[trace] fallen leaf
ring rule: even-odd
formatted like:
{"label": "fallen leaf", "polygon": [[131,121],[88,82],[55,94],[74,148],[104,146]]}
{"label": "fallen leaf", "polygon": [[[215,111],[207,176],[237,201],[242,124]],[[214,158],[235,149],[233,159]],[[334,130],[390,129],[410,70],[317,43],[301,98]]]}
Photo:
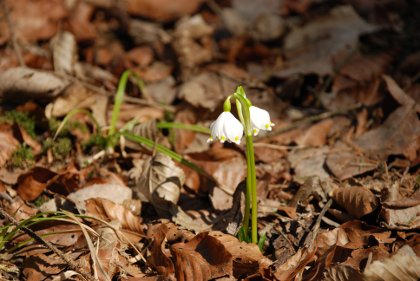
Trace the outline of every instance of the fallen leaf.
{"label": "fallen leaf", "polygon": [[178,97],[185,100],[192,105],[199,107],[203,107],[207,109],[214,110],[217,106],[221,104],[226,97],[234,92],[235,88],[235,84],[230,80],[226,78],[221,77],[213,72],[205,72],[195,76],[181,85],[179,89]]}
{"label": "fallen leaf", "polygon": [[51,41],[52,54],[53,58],[54,70],[58,72],[71,75],[74,73],[74,66],[77,61],[77,47],[75,38],[73,34],[69,32],[64,31],[57,34]]}
{"label": "fallen leaf", "polygon": [[410,107],[414,105],[416,102],[413,98],[406,94],[403,89],[401,89],[394,79],[387,75],[383,75],[383,77],[386,83],[388,89],[393,98],[401,105]]}
{"label": "fallen leaf", "polygon": [[294,168],[296,177],[303,178],[314,176],[318,177],[322,180],[327,179],[330,177],[324,168],[324,164],[329,150],[329,146],[324,146],[317,148],[301,148],[294,149],[289,153],[287,158],[293,168]]}
{"label": "fallen leaf", "polygon": [[358,16],[352,7],[348,5],[332,8],[330,13],[319,18],[315,21],[313,21],[302,27],[294,27],[290,33],[285,38],[284,46],[287,60],[283,70],[276,75],[283,77],[287,77],[293,74],[300,73],[306,74],[313,73],[321,75],[333,74],[332,64],[330,58],[339,52],[351,53],[357,48],[358,36],[363,33],[375,30],[376,27],[368,23]]}
{"label": "fallen leaf", "polygon": [[283,35],[286,30],[285,27],[285,23],[280,15],[275,12],[280,9],[281,1],[250,1],[236,0],[232,2],[232,8],[223,8],[221,15],[223,20],[228,30],[237,36],[250,35],[253,39],[265,41],[266,40],[273,40]]}
{"label": "fallen leaf", "polygon": [[28,99],[43,100],[47,100],[52,98],[59,94],[69,84],[65,79],[60,78],[53,73],[24,67],[15,67],[0,73],[0,99],[16,101],[17,98],[24,100]]}
{"label": "fallen leaf", "polygon": [[302,271],[307,264],[312,261],[314,257],[314,253],[309,253],[305,248],[299,248],[297,252],[292,256],[283,264],[276,264],[275,262],[271,268],[271,273],[276,280],[292,280],[298,273]]}
{"label": "fallen leaf", "polygon": [[143,172],[134,190],[135,193],[143,200],[150,202],[155,208],[158,213],[167,214],[173,208],[171,207],[177,204],[180,194],[180,190],[185,180],[185,176],[181,168],[177,167],[174,162],[169,156],[159,153],[158,153],[147,161],[146,161],[143,167]]}
{"label": "fallen leaf", "polygon": [[208,235],[220,241],[228,253],[232,256],[233,270],[233,276],[236,278],[240,278],[243,276],[247,276],[258,273],[263,273],[272,263],[272,261],[264,256],[256,244],[247,243],[239,241],[236,237],[217,231],[211,231]]}
{"label": "fallen leaf", "polygon": [[334,123],[334,119],[326,119],[314,125],[313,125],[306,130],[305,130],[303,134],[296,139],[296,143],[300,146],[311,146],[320,147],[326,144],[327,140],[327,138]]}
{"label": "fallen leaf", "polygon": [[[211,36],[213,33],[213,27],[206,23],[201,15],[196,15],[192,17],[184,18],[177,23],[174,33],[173,47],[178,56],[178,58],[184,73],[187,69],[185,68],[192,68],[203,63],[210,62],[213,58],[213,51],[211,43]],[[188,77],[189,74],[183,73],[183,77]]]}
{"label": "fallen leaf", "polygon": [[35,167],[28,173],[20,176],[18,180],[18,185],[17,192],[22,199],[25,200],[31,201],[37,198],[47,187],[48,183],[51,179],[57,175],[57,174],[47,169],[40,167]]}
{"label": "fallen leaf", "polygon": [[377,260],[367,265],[365,269],[363,274],[364,280],[369,281],[377,281],[400,280],[410,280],[417,281],[420,277],[420,259],[416,255],[412,248],[408,245],[404,245],[392,256],[383,260]]}
{"label": "fallen leaf", "polygon": [[3,167],[8,160],[9,160],[13,153],[19,146],[19,142],[14,138],[13,133],[12,126],[9,124],[3,123],[1,124],[0,125],[0,167]]}
{"label": "fallen leaf", "polygon": [[336,265],[329,267],[327,267],[325,272],[324,273],[323,281],[339,281],[358,280],[362,280],[363,278],[361,273],[353,268],[349,266],[338,264],[340,265]]}
{"label": "fallen leaf", "polygon": [[86,200],[86,213],[94,217],[102,219],[106,221],[116,221],[120,224],[122,229],[126,229],[134,232],[139,234],[143,234],[144,227],[141,223],[141,218],[134,215],[132,212],[121,205],[113,202],[107,199],[101,198],[93,198]]}
{"label": "fallen leaf", "polygon": [[174,244],[170,249],[175,261],[175,276],[179,281],[208,280],[228,275],[232,275],[232,256],[220,241],[214,237],[210,236],[208,232],[198,234],[198,235],[188,242]]}
{"label": "fallen leaf", "polygon": [[121,205],[124,201],[132,198],[132,190],[126,186],[120,183],[116,182],[108,182],[110,183],[93,184],[78,190],[68,195],[67,198],[71,200],[76,203],[76,205],[79,210],[86,210],[86,205],[85,201],[89,199],[96,198],[100,198],[107,199],[113,202]]}
{"label": "fallen leaf", "polygon": [[156,21],[168,22],[193,13],[198,9],[202,1],[203,0],[183,0],[176,2],[165,0],[126,0],[125,3],[128,14],[146,17]]}
{"label": "fallen leaf", "polygon": [[151,254],[148,259],[148,263],[159,273],[167,277],[175,277],[175,267],[173,262],[171,258],[171,254],[167,244],[168,242],[170,243],[174,241],[183,241],[192,239],[194,235],[190,232],[179,230],[175,224],[171,223],[166,220],[163,220],[148,227],[147,236],[152,238],[152,244],[150,250]]}
{"label": "fallen leaf", "polygon": [[65,89],[63,94],[58,97],[52,102],[48,104],[45,108],[45,114],[47,118],[58,117],[63,116],[67,114],[71,111],[77,108],[88,108],[92,110],[92,114],[97,121],[99,125],[104,126],[107,124],[106,118],[107,112],[108,98],[105,96],[91,90],[79,83],[73,83]]}
{"label": "fallen leaf", "polygon": [[364,187],[360,186],[354,186],[350,187],[338,188],[334,190],[332,196],[337,203],[344,208],[345,208],[348,213],[357,218],[361,218],[361,217],[374,211],[378,206],[377,198],[375,196],[370,190]]}
{"label": "fallen leaf", "polygon": [[213,177],[221,187],[219,187],[213,182],[207,179],[203,179],[200,186],[204,186],[203,190],[209,186],[210,192],[210,199],[214,208],[218,210],[229,210],[232,206],[232,197],[240,182],[245,178],[247,170],[246,166],[246,162],[243,156],[236,151],[220,147],[218,144],[214,144],[211,149],[205,152],[189,154],[189,157],[191,161],[204,169],[206,173]]}
{"label": "fallen leaf", "polygon": [[[9,15],[14,28],[15,36],[24,42],[32,43],[41,40],[45,40],[50,38],[57,32],[59,23],[67,14],[64,2],[57,0],[42,0],[34,2],[23,0],[7,0],[6,5]],[[5,20],[0,24],[0,43],[3,44],[9,40],[11,36]]]}

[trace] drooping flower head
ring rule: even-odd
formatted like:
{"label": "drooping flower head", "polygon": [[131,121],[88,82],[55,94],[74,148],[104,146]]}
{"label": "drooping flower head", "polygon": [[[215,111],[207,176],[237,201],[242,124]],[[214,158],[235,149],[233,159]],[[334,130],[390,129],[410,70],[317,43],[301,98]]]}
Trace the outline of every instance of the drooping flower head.
{"label": "drooping flower head", "polygon": [[220,114],[218,118],[210,125],[211,135],[207,142],[210,142],[215,140],[219,140],[223,143],[226,141],[233,142],[237,144],[240,144],[241,139],[243,135],[243,126],[240,121],[235,118],[233,114],[228,111],[224,111],[224,112]]}
{"label": "drooping flower head", "polygon": [[253,133],[255,137],[258,134],[260,130],[264,130],[271,131],[273,126],[274,126],[274,123],[272,123],[269,114],[269,112],[263,109],[259,108],[255,106],[250,106],[249,111],[250,109],[250,118],[251,124],[253,128]]}

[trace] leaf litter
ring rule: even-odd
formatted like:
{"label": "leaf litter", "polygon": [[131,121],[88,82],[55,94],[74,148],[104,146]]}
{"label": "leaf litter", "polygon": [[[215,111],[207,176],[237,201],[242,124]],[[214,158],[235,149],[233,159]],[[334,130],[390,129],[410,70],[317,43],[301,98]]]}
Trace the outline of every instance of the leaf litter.
{"label": "leaf litter", "polygon": [[[202,1],[134,0],[117,3],[110,1],[52,1],[6,0],[1,2],[0,33],[0,206],[1,215],[0,241],[0,279],[5,280],[264,280],[419,280],[420,174],[419,68],[416,11],[419,4],[393,0],[393,4],[325,1]],[[236,236],[244,213],[246,169],[244,144],[207,144],[207,127],[221,109],[223,101],[239,85],[244,86],[251,101],[269,111],[276,126],[272,132],[258,137],[255,144],[259,203],[259,234],[267,237],[261,247],[239,241]],[[118,79],[127,68],[136,74],[128,80],[116,128],[150,140],[150,145],[140,144],[119,134],[115,140],[108,130],[116,106]],[[162,147],[172,149],[171,157],[162,153]],[[63,118],[69,120],[60,127]]]}

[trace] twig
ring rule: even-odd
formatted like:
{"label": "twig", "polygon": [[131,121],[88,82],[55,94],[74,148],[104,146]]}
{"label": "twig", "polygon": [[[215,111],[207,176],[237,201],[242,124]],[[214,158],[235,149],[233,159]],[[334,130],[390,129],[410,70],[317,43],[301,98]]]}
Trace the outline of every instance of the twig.
{"label": "twig", "polygon": [[14,27],[10,17],[9,10],[8,8],[5,0],[1,0],[1,5],[4,12],[8,27],[10,34],[12,45],[15,53],[18,60],[19,65],[23,67],[26,66],[22,56],[21,50],[19,45],[16,39],[16,35],[14,31]]}
{"label": "twig", "polygon": [[[330,207],[332,205],[333,201],[334,200],[330,199],[329,200],[325,205],[321,211],[317,219],[312,232],[312,236],[308,247],[308,250],[311,250],[314,242],[317,236],[320,226],[322,219],[324,216],[326,212]],[[309,240],[309,236],[308,235],[307,240]],[[307,242],[309,241],[305,241],[305,245]]]}
{"label": "twig", "polygon": [[70,269],[77,272],[87,280],[92,281],[96,281],[92,276],[83,269],[73,260],[66,256],[63,252],[53,245],[43,239],[30,229],[24,226],[20,226],[18,221],[17,221],[12,217],[0,206],[0,215],[4,217],[11,223],[17,227],[31,237],[36,241],[41,244],[42,244],[53,252],[63,260],[68,265]]}

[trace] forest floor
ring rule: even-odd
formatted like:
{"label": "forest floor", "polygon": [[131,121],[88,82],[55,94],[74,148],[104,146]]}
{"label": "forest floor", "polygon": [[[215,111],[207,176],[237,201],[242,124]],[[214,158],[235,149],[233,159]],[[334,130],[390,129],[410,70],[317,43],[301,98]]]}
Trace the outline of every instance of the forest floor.
{"label": "forest floor", "polygon": [[[122,1],[100,0],[73,1],[55,0],[1,0],[0,15],[0,280],[7,280],[330,280],[420,280],[420,34],[420,1],[242,0],[128,0]],[[268,111],[274,126],[271,131],[261,131],[254,139],[257,183],[259,245],[239,241],[237,237],[244,216],[247,167],[245,143],[208,142],[210,125],[223,110],[223,101],[241,85],[252,104]]]}

